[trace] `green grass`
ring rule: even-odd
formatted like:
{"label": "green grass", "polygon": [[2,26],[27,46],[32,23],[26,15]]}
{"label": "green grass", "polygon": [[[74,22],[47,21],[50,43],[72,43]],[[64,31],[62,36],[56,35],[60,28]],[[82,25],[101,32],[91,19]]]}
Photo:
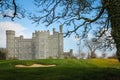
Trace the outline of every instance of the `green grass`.
{"label": "green grass", "polygon": [[[90,59],[84,60],[66,59],[42,59],[40,60],[1,60],[0,63],[0,80],[120,80],[120,64],[117,60],[113,59]],[[18,64],[31,65],[35,63],[40,64],[54,64],[57,66],[53,67],[49,67],[45,68],[46,67],[36,68],[17,68],[14,66]]]}

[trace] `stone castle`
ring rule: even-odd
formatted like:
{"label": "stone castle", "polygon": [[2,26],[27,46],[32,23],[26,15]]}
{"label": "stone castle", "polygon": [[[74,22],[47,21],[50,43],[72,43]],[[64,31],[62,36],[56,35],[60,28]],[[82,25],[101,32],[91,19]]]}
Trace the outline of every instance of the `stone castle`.
{"label": "stone castle", "polygon": [[15,37],[15,31],[11,30],[7,30],[6,33],[6,44],[8,53],[7,54],[7,59],[11,59],[13,58],[21,60],[25,60],[38,59],[56,58],[60,58],[62,57],[64,52],[63,51],[63,37],[62,26],[60,26],[60,31],[58,32],[57,33],[54,27],[53,32],[52,36],[49,31],[36,31],[33,33],[32,34],[32,38],[30,39],[25,39],[22,35],[19,37]]}

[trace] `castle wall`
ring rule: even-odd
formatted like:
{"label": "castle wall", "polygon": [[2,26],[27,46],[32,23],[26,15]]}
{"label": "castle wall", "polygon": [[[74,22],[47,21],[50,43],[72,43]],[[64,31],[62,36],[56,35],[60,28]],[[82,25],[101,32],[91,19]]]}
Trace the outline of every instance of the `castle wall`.
{"label": "castle wall", "polygon": [[18,58],[22,60],[28,59],[26,60],[32,59],[32,45],[31,44],[32,40],[30,39],[22,39],[24,40],[20,40],[19,43],[19,51]]}
{"label": "castle wall", "polygon": [[20,47],[19,46],[20,42],[19,44],[20,37],[14,37],[15,41],[14,39],[15,48],[14,46],[15,52],[14,51],[15,55],[15,58],[19,59],[20,48],[19,50]]}

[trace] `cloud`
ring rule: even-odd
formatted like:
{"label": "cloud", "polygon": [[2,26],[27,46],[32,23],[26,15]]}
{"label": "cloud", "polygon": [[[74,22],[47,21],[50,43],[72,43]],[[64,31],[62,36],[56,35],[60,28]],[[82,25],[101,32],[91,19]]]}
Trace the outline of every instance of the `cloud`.
{"label": "cloud", "polygon": [[6,21],[7,22],[0,22],[0,47],[6,47],[6,30],[12,30],[16,31],[16,36],[21,35],[25,34],[24,33],[24,29],[25,30],[27,29],[18,23]]}
{"label": "cloud", "polygon": [[7,15],[8,16],[13,17],[13,11],[10,9],[5,10],[4,12],[0,11],[0,17],[3,17],[3,15]]}
{"label": "cloud", "polygon": [[89,33],[88,35],[88,39],[90,39],[94,38],[93,34]]}
{"label": "cloud", "polygon": [[7,9],[5,13],[5,15],[7,15],[13,17],[13,11],[11,9]]}

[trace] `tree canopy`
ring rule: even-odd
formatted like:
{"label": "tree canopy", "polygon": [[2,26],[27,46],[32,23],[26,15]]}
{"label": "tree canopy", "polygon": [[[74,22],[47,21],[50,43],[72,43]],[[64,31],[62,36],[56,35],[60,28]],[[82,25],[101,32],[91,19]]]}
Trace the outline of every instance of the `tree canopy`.
{"label": "tree canopy", "polygon": [[[102,25],[98,27],[99,29],[95,32],[99,32],[101,29],[106,28],[108,29],[109,27],[109,22],[108,17],[106,13],[107,13],[105,9],[107,5],[107,3],[103,3],[99,1],[101,0],[50,0],[52,1],[44,0],[35,0],[35,5],[39,8],[41,8],[38,11],[40,15],[38,15],[32,14],[34,15],[30,16],[33,21],[38,24],[41,20],[44,24],[45,22],[47,26],[51,25],[52,23],[59,22],[61,23],[61,25],[72,27],[73,28],[68,29],[68,30],[65,35],[66,36],[68,36],[72,34],[70,33],[74,33],[80,36],[80,37],[84,37],[87,36],[87,33],[94,28],[98,26],[93,26],[90,24],[97,23]],[[84,30],[81,30],[82,34],[80,35],[81,34],[77,31],[82,28]],[[104,34],[105,30],[100,33],[103,34]],[[103,35],[98,35],[101,36]],[[103,5],[105,6],[102,6]],[[44,15],[41,15],[42,14]]]}

